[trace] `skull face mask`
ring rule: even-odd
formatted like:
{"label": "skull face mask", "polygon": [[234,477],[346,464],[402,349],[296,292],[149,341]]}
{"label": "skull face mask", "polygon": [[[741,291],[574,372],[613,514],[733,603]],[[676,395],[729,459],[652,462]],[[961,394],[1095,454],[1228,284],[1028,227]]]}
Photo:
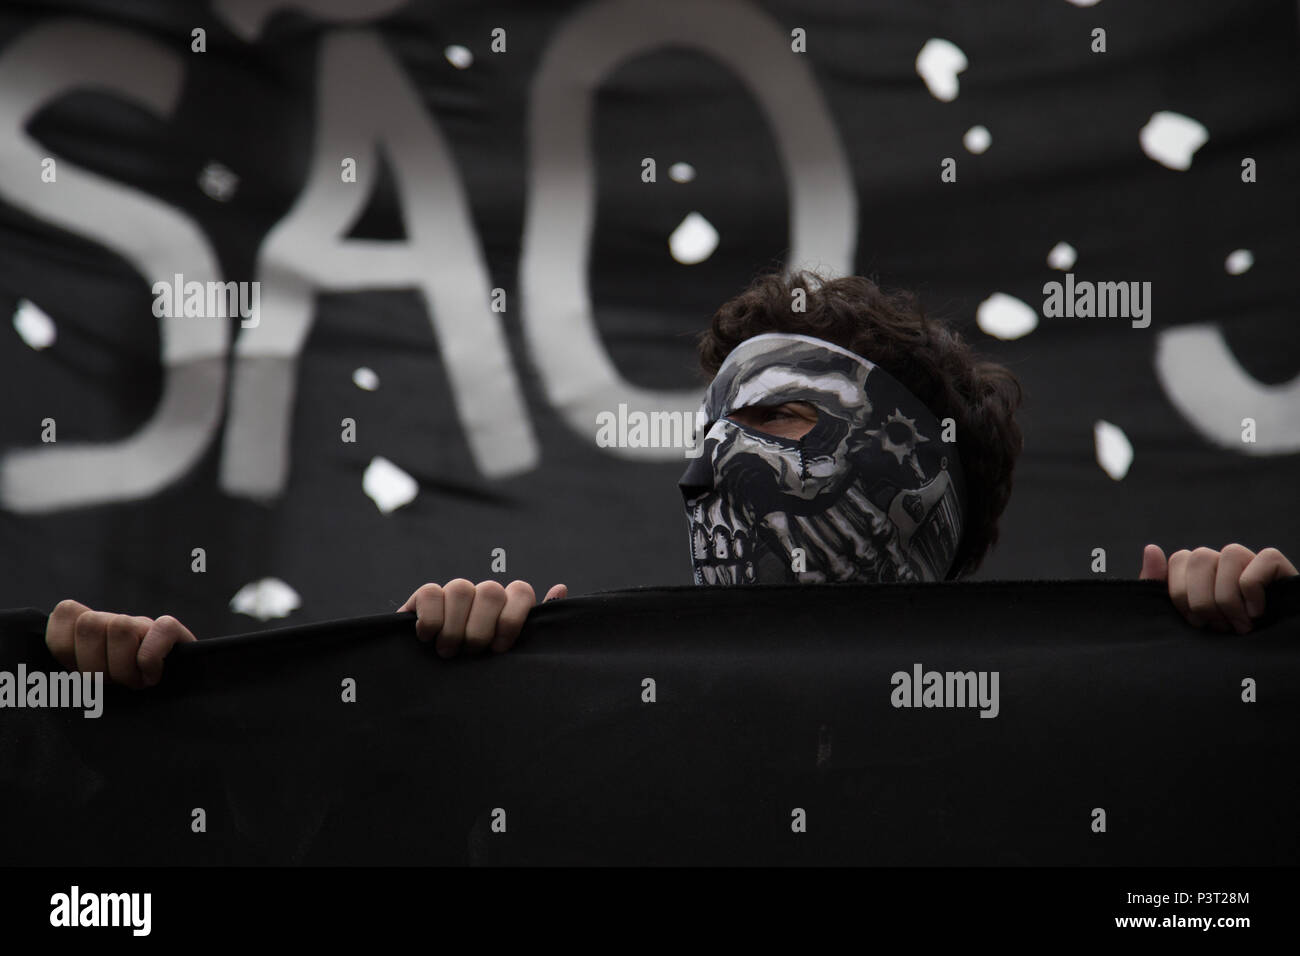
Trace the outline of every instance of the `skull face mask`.
{"label": "skull face mask", "polygon": [[[941,441],[939,421],[921,402],[880,367],[841,347],[809,336],[773,333],[750,337],[731,352],[709,387],[701,411],[705,429],[702,451],[679,481],[689,520],[691,553],[696,584],[940,581],[946,577],[960,539],[966,500],[957,445]],[[805,401],[817,410],[817,423],[800,440],[774,436],[727,419],[727,415],[751,405],[778,405]]]}

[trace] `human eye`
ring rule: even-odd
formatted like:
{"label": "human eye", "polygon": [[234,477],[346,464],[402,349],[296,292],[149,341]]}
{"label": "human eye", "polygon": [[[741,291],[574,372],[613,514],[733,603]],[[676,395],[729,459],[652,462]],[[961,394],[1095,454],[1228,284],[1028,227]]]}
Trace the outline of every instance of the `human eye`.
{"label": "human eye", "polygon": [[788,402],[777,405],[761,406],[757,409],[771,420],[798,420],[802,421],[817,420],[817,410],[807,402]]}
{"label": "human eye", "polygon": [[750,427],[784,437],[799,438],[810,429],[817,419],[816,409],[804,402],[789,402],[772,405],[752,405],[736,410],[728,416],[731,420]]}

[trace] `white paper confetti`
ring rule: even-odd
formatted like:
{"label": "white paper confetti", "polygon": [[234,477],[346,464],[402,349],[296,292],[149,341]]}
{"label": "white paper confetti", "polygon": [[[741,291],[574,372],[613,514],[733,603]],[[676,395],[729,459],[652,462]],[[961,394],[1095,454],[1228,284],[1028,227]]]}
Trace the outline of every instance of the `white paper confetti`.
{"label": "white paper confetti", "polygon": [[1161,111],[1153,114],[1146,125],[1140,131],[1139,140],[1142,148],[1148,157],[1171,169],[1186,170],[1191,167],[1193,154],[1207,141],[1209,136],[1207,128],[1195,120],[1176,112]]}
{"label": "white paper confetti", "polygon": [[444,51],[445,57],[452,66],[458,69],[463,70],[472,65],[474,57],[471,51],[463,45],[454,44],[446,47]]}
{"label": "white paper confetti", "polygon": [[963,137],[963,144],[968,151],[976,155],[984,153],[989,147],[992,141],[991,134],[987,128],[980,124],[969,129]]}
{"label": "white paper confetti", "polygon": [[958,96],[959,84],[957,75],[968,67],[968,62],[963,52],[956,45],[945,39],[932,38],[927,40],[918,54],[915,63],[916,70],[934,97],[945,102],[954,100]]}
{"label": "white paper confetti", "polygon": [[1117,425],[1099,419],[1094,425],[1094,435],[1097,461],[1106,473],[1114,480],[1121,480],[1126,476],[1134,457],[1134,452],[1131,444],[1124,432]]}
{"label": "white paper confetti", "polygon": [[1238,249],[1229,254],[1225,262],[1225,270],[1232,275],[1240,275],[1246,272],[1253,266],[1254,260],[1253,254],[1250,250]]}
{"label": "white paper confetti", "polygon": [[301,599],[297,592],[285,582],[277,578],[269,577],[244,585],[230,601],[230,607],[234,612],[265,620],[285,617],[301,606]]}
{"label": "white paper confetti", "polygon": [[377,455],[370,462],[363,476],[363,490],[375,503],[381,512],[387,514],[407,504],[415,498],[418,490],[418,484],[412,477],[390,461]]}
{"label": "white paper confetti", "polygon": [[198,179],[198,184],[201,190],[208,196],[216,201],[226,202],[232,199],[238,187],[240,180],[237,174],[219,162],[210,160],[201,170]]}
{"label": "white paper confetti", "polygon": [[13,326],[25,343],[33,349],[40,350],[51,346],[56,338],[56,328],[52,319],[34,303],[26,299],[20,299],[13,315]]}
{"label": "white paper confetti", "polygon": [[1049,267],[1063,271],[1068,271],[1074,266],[1077,260],[1077,251],[1069,244],[1063,241],[1057,243],[1049,252],[1047,260]]}
{"label": "white paper confetti", "polygon": [[670,252],[675,260],[684,264],[697,264],[708,259],[717,248],[719,241],[719,234],[709,221],[697,212],[690,212],[674,230],[669,238]]}
{"label": "white paper confetti", "polygon": [[694,168],[691,164],[684,162],[679,162],[672,164],[669,170],[669,175],[672,180],[679,183],[686,183],[692,181],[695,177],[696,173]]}
{"label": "white paper confetti", "polygon": [[1023,301],[1015,297],[998,292],[981,302],[977,309],[977,326],[988,335],[1004,340],[1017,339],[1033,331],[1038,325],[1038,313]]}
{"label": "white paper confetti", "polygon": [[363,390],[372,391],[376,390],[379,385],[379,377],[373,370],[367,367],[360,367],[353,371],[352,379],[355,385]]}

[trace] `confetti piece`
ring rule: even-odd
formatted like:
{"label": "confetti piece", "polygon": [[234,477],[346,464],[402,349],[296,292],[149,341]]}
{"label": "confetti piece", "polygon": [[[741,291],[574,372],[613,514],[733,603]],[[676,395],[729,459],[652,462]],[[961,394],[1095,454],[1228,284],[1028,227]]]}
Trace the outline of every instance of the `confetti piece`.
{"label": "confetti piece", "polygon": [[41,350],[50,346],[56,339],[56,328],[52,319],[42,310],[28,299],[20,299],[13,316],[13,324],[15,329],[26,344],[33,349]]}
{"label": "confetti piece", "polygon": [[669,175],[672,180],[679,183],[684,183],[692,181],[697,173],[691,164],[684,162],[677,162],[672,165],[669,170]]}
{"label": "confetti piece", "polygon": [[1225,262],[1225,270],[1232,275],[1239,275],[1244,273],[1252,267],[1254,262],[1253,254],[1250,250],[1238,249],[1229,254]]}
{"label": "confetti piece", "polygon": [[963,137],[963,144],[968,151],[976,155],[984,153],[989,147],[992,141],[991,134],[987,128],[980,124],[969,129]]}
{"label": "confetti piece", "polygon": [[387,514],[407,504],[415,498],[419,486],[412,477],[390,461],[377,455],[370,462],[363,477],[363,490],[375,503],[381,512]]}
{"label": "confetti piece", "polygon": [[1191,167],[1193,154],[1208,140],[1208,131],[1204,125],[1184,115],[1166,111],[1161,111],[1153,114],[1146,125],[1140,131],[1139,140],[1142,148],[1148,157],[1171,169],[1186,170]]}
{"label": "confetti piece", "polygon": [[924,44],[915,61],[916,70],[934,97],[945,102],[954,100],[958,96],[959,84],[957,75],[968,67],[968,62],[963,52],[954,44],[947,40],[932,37]]}
{"label": "confetti piece", "polygon": [[230,607],[235,612],[263,620],[285,617],[301,606],[301,599],[297,592],[285,582],[277,578],[269,577],[244,585],[230,601]]}
{"label": "confetti piece", "polygon": [[445,47],[444,54],[450,64],[457,69],[463,70],[468,68],[473,62],[474,58],[472,52],[467,48],[462,45],[455,44]]}
{"label": "confetti piece", "polygon": [[697,264],[708,259],[717,248],[719,241],[719,235],[714,227],[701,215],[695,212],[690,212],[669,236],[670,251],[674,259],[684,264]]}
{"label": "confetti piece", "polygon": [[210,161],[201,170],[198,179],[198,184],[201,190],[208,196],[216,201],[226,202],[232,199],[238,187],[240,180],[238,175],[222,164],[216,161]]}
{"label": "confetti piece", "polygon": [[1069,243],[1059,242],[1049,251],[1047,262],[1050,267],[1062,271],[1068,271],[1074,266],[1077,260],[1077,252]]}
{"label": "confetti piece", "polygon": [[1132,446],[1122,429],[1111,423],[1099,419],[1094,425],[1094,435],[1097,461],[1106,473],[1114,480],[1122,480],[1126,475],[1133,461],[1134,453]]}
{"label": "confetti piece", "polygon": [[977,310],[977,324],[981,331],[996,338],[1007,340],[1019,338],[1033,331],[1038,325],[1038,313],[1021,299],[1002,293],[995,293],[980,304]]}

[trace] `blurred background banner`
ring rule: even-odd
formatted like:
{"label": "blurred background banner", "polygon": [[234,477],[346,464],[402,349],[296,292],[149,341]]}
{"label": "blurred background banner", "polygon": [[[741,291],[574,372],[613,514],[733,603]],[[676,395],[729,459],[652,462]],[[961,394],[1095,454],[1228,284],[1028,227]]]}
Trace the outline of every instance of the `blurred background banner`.
{"label": "blurred background banner", "polygon": [[0,16],[0,515],[0,606],[46,607],[68,596],[97,608],[179,616],[201,636],[248,630],[251,618],[314,621],[393,610],[419,583],[461,577],[569,584],[570,592],[690,582],[686,526],[676,482],[685,465],[682,448],[604,447],[599,421],[695,410],[703,391],[693,343],[716,307],[764,270],[801,267],[864,275],[919,293],[930,314],[950,319],[1026,384],[1025,445],[1000,544],[979,573],[983,578],[1082,578],[1137,576],[1143,544],[1297,548],[1300,441],[1300,341],[1295,290],[1300,154],[1297,9],[1292,0],[1117,2],[691,2],[498,3],[73,0],[6,6]]}

